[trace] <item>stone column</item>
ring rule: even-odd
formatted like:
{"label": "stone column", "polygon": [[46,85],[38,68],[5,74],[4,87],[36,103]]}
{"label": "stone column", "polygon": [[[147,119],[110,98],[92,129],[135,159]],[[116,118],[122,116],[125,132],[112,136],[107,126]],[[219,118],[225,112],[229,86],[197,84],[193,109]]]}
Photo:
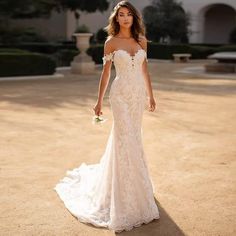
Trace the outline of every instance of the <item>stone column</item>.
{"label": "stone column", "polygon": [[73,61],[71,63],[71,73],[80,74],[91,74],[95,72],[95,64],[91,58],[91,57],[87,55],[86,51],[89,47],[89,40],[92,35],[92,33],[74,33],[76,34],[72,34],[76,37],[76,45],[79,50],[80,50],[80,54],[74,57]]}

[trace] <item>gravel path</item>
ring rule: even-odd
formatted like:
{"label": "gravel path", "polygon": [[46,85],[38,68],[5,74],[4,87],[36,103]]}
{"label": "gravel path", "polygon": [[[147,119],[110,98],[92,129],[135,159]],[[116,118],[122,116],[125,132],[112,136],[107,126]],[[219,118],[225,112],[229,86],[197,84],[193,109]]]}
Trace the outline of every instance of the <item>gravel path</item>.
{"label": "gravel path", "polygon": [[[176,73],[176,71],[188,66],[198,66],[202,63],[178,64],[158,61],[149,65],[155,95],[157,103],[157,109],[153,114],[145,110],[143,122],[143,141],[151,176],[154,182],[156,191],[155,196],[160,212],[161,219],[119,235],[140,236],[176,236],[181,235],[200,236],[230,236],[236,235],[236,141],[236,79],[214,78],[208,78],[195,75]],[[1,200],[0,217],[0,235],[28,235],[105,236],[114,234],[106,229],[98,228],[78,222],[66,209],[52,188],[64,175],[67,170],[79,166],[82,162],[91,163],[97,163],[103,154],[112,123],[112,116],[108,100],[109,87],[104,101],[103,114],[109,120],[102,125],[92,125],[93,112],[92,108],[97,98],[97,88],[101,71],[98,70],[95,76],[74,76],[68,75],[63,78],[17,81],[0,81],[0,179]],[[111,80],[115,77],[113,72]]]}

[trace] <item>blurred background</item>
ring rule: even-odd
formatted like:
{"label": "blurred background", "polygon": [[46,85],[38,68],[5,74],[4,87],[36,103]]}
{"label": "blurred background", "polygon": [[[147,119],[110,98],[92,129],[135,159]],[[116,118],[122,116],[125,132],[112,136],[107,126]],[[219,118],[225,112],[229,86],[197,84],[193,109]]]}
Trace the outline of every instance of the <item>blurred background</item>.
{"label": "blurred background", "polygon": [[[16,68],[24,66],[23,61],[27,64],[29,60],[33,68],[34,60],[38,67],[37,61],[45,61],[41,67],[35,74],[49,74],[53,73],[56,67],[65,66],[69,66],[74,57],[80,52],[75,45],[75,39],[72,33],[79,32],[90,32],[94,34],[90,39],[90,47],[87,52],[96,64],[102,64],[103,44],[107,35],[103,28],[107,25],[109,16],[113,7],[120,1],[112,0],[95,0],[91,1],[81,0],[22,0],[18,1],[10,0],[0,0],[0,65],[0,76],[29,74],[33,72],[19,70],[13,72],[6,60],[10,60],[10,64],[14,63]],[[172,59],[173,53],[190,53],[193,59],[206,59],[207,56],[215,52],[228,51],[236,51],[236,0],[223,0],[219,1],[213,0],[184,0],[180,1],[172,0],[129,0],[141,12],[147,31],[147,36],[150,41],[148,49],[148,57],[159,59]],[[33,55],[29,53],[39,53],[40,55]],[[23,60],[13,60],[17,57]],[[21,61],[21,65],[17,65]]]}

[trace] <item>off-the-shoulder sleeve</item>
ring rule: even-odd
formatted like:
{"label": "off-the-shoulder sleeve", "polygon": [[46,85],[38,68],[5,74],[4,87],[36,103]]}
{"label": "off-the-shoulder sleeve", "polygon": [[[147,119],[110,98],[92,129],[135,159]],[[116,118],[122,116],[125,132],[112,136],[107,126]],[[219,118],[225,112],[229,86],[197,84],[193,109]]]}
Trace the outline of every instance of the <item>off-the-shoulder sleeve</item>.
{"label": "off-the-shoulder sleeve", "polygon": [[145,58],[146,62],[148,62],[147,53],[145,50]]}
{"label": "off-the-shoulder sleeve", "polygon": [[112,53],[106,54],[104,55],[102,59],[103,61],[103,65],[108,61],[113,61],[113,53],[111,52]]}

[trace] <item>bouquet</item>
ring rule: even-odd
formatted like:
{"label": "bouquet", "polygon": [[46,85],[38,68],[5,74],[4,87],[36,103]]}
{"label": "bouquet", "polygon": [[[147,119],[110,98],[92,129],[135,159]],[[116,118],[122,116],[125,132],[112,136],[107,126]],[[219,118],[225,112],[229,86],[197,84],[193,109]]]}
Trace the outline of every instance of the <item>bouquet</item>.
{"label": "bouquet", "polygon": [[95,124],[99,124],[104,123],[107,119],[100,116],[95,115],[94,117],[93,115],[92,123]]}

